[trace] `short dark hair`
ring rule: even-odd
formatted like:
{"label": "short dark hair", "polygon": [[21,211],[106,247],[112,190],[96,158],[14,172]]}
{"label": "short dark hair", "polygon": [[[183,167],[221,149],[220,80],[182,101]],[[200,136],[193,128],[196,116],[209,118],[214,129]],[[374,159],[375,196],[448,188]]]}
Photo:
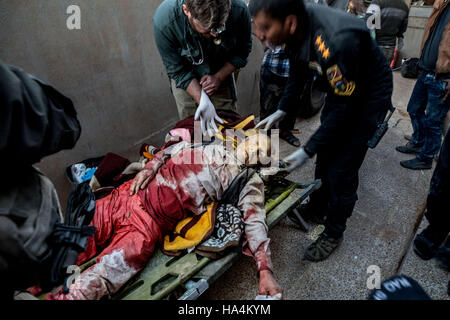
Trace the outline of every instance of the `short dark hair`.
{"label": "short dark hair", "polygon": [[273,18],[281,21],[285,20],[287,16],[294,14],[302,18],[305,16],[306,12],[304,2],[303,0],[250,0],[249,4],[249,8],[250,14],[254,17],[261,11],[269,15]]}
{"label": "short dark hair", "polygon": [[231,7],[231,0],[185,0],[186,7],[191,13],[193,18],[199,21],[202,26],[207,29],[217,28],[223,25],[226,21],[228,17]]}

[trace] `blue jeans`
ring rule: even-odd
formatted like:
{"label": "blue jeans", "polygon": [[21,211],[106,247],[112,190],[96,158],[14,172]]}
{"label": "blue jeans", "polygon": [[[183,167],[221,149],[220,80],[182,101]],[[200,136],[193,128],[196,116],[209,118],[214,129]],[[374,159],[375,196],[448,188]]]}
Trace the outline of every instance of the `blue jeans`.
{"label": "blue jeans", "polygon": [[436,79],[434,74],[423,71],[417,81],[411,96],[407,109],[411,119],[413,130],[411,142],[422,147],[421,151],[418,156],[419,160],[425,161],[433,159],[439,152],[441,144],[443,126],[444,120],[450,106],[449,100],[444,102],[443,98],[445,94],[446,82]]}

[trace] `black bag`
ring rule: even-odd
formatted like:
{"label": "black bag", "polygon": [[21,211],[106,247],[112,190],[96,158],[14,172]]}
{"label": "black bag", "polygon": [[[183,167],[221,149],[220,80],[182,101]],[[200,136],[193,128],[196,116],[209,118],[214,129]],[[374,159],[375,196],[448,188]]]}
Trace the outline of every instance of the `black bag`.
{"label": "black bag", "polygon": [[63,219],[56,191],[50,180],[35,168],[30,167],[18,175],[17,179],[9,181],[0,187],[0,280],[2,284],[0,295],[7,294],[11,296],[11,291],[15,289],[24,289],[30,286],[39,284],[44,291],[48,291],[58,285],[63,284],[65,279],[70,276],[67,272],[67,267],[75,264],[79,253],[84,251],[87,243],[87,237],[94,235],[94,227],[88,226],[95,212],[95,198],[88,184],[84,183],[76,186],[69,197],[65,219]]}
{"label": "black bag", "polygon": [[402,63],[401,70],[401,75],[406,78],[410,78],[417,79],[420,73],[420,70],[418,65],[419,59],[417,58],[410,58],[408,59]]}
{"label": "black bag", "polygon": [[54,231],[51,238],[53,253],[51,271],[45,289],[49,290],[53,287],[64,283],[63,293],[69,293],[68,284],[64,280],[70,276],[66,271],[69,266],[75,265],[79,253],[84,252],[86,248],[88,237],[94,234],[94,227],[89,225],[95,213],[95,197],[88,183],[86,182],[75,186],[69,197],[67,207],[64,223],[57,223],[54,228]]}
{"label": "black bag", "polygon": [[5,295],[9,294],[12,299],[11,290],[16,289],[23,289],[41,282],[46,276],[52,262],[52,247],[50,240],[56,223],[61,222],[62,218],[59,201],[53,185],[49,179],[32,166],[21,170],[14,179],[4,180],[0,187],[0,277],[1,285],[0,292]]}
{"label": "black bag", "polygon": [[237,208],[240,194],[245,186],[252,177],[256,172],[256,170],[249,167],[244,168],[232,181],[228,187],[223,193],[221,198],[218,202],[218,205],[226,204],[230,204]]}

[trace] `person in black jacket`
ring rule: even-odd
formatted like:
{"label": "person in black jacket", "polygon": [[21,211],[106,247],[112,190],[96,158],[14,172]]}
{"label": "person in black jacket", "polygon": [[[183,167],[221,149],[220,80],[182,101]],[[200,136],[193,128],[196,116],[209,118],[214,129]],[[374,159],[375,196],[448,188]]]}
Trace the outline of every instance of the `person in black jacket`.
{"label": "person in black jacket", "polygon": [[[436,167],[431,180],[429,193],[427,199],[427,204],[425,214],[426,219],[429,223],[427,227],[414,237],[413,250],[417,256],[424,260],[429,260],[435,257],[439,262],[439,266],[446,271],[450,272],[450,217],[448,213],[448,200],[450,196],[450,130],[447,130],[441,149]],[[450,280],[447,285],[447,292],[450,296]]]}
{"label": "person in black jacket", "polygon": [[349,8],[350,0],[327,0],[327,2],[328,6],[345,11],[345,12],[349,12]]}
{"label": "person in black jacket", "polygon": [[300,167],[317,154],[315,177],[322,180],[322,187],[311,196],[309,202],[301,208],[301,215],[307,220],[323,220],[326,216],[325,229],[321,236],[305,251],[305,258],[312,261],[320,261],[326,259],[341,243],[347,220],[351,215],[357,199],[358,172],[368,149],[367,143],[373,136],[378,124],[385,118],[388,109],[392,107],[391,99],[393,87],[392,73],[388,64],[363,21],[351,15],[322,5],[306,4],[301,0],[250,0],[249,7],[256,29],[256,34],[261,41],[267,41],[273,45],[285,44],[291,67],[288,81],[277,111],[260,122],[256,127],[268,129],[288,112],[297,91],[308,78],[312,68],[318,70],[321,76],[322,89],[328,91],[326,102],[321,114],[321,125],[305,145],[284,160],[289,164],[287,171]]}
{"label": "person in black jacket", "polygon": [[403,34],[406,32],[408,23],[409,9],[404,0],[372,0],[367,10],[367,15],[376,14],[380,14],[381,27],[376,30],[376,40],[379,46],[389,63],[393,60],[396,46],[400,51],[403,47]]}
{"label": "person in black jacket", "polygon": [[446,270],[450,269],[448,262],[450,259],[450,237],[441,249],[440,247],[448,236],[450,231],[450,217],[448,213],[448,206],[447,202],[450,196],[450,130],[448,130],[443,143],[441,149],[437,165],[435,169],[431,180],[429,193],[427,199],[427,205],[425,215],[429,224],[422,232],[415,237],[414,244],[414,251],[421,259],[428,260],[436,256],[441,250],[441,255],[446,256],[445,260],[447,265]]}

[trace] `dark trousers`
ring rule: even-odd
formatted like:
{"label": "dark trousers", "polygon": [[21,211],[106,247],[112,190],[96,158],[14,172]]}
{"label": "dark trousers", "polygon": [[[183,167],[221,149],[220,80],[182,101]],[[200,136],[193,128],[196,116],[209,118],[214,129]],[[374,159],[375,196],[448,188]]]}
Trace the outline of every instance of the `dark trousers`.
{"label": "dark trousers", "polygon": [[357,199],[357,192],[359,181],[358,172],[363,162],[368,149],[367,145],[359,142],[353,144],[348,141],[342,141],[327,149],[317,153],[315,173],[315,179],[322,179],[322,187],[310,195],[310,205],[316,209],[315,211],[323,212],[327,217],[325,228],[325,232],[332,237],[337,238],[342,236],[346,228],[346,221],[351,215]]}
{"label": "dark trousers", "polygon": [[[263,66],[261,69],[260,86],[260,119],[264,119],[273,113],[278,109],[278,105],[282,96],[288,79],[277,75],[265,68]],[[287,114],[281,122],[279,123],[278,128],[282,131],[288,131],[293,129],[296,121],[296,114]]]}
{"label": "dark trousers", "polygon": [[427,200],[427,210],[425,215],[435,235],[440,241],[444,241],[450,230],[450,211],[449,207],[450,191],[450,130],[448,130],[441,148],[439,159],[431,180],[429,194]]}
{"label": "dark trousers", "polygon": [[395,46],[380,46],[380,48],[383,54],[387,60],[390,65],[394,57],[395,51]]}

